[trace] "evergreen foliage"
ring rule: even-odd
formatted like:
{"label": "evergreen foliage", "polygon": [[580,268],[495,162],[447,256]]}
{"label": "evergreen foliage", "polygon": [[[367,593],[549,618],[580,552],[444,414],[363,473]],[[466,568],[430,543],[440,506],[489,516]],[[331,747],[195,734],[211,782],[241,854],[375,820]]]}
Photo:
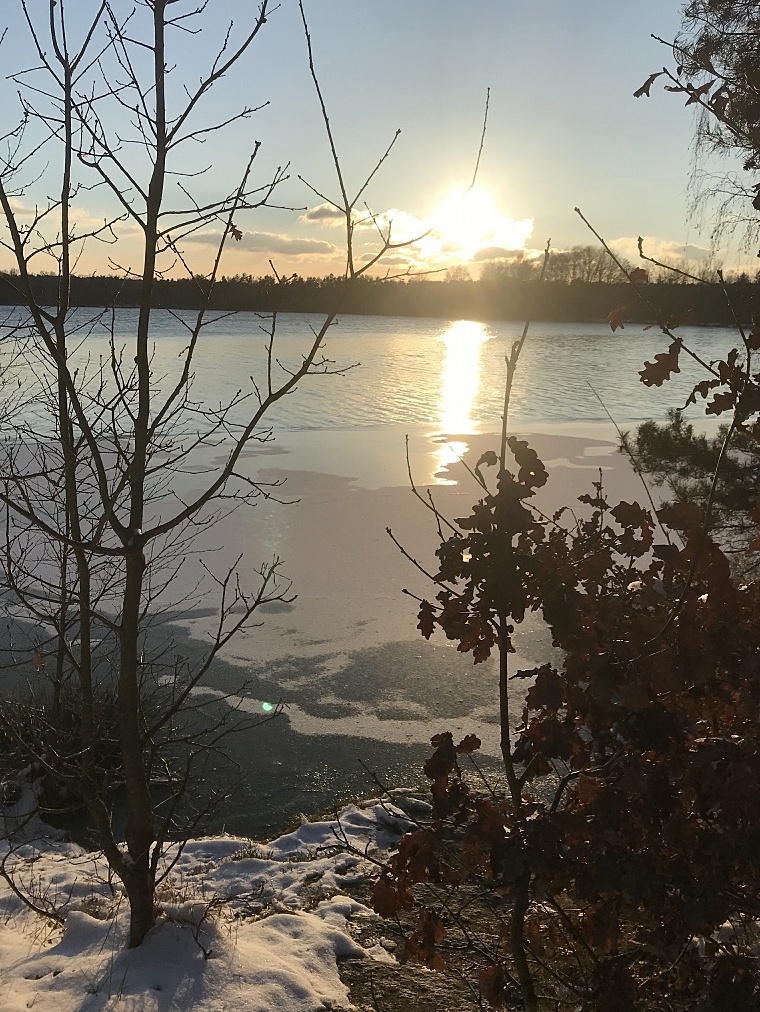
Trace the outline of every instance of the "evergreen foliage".
{"label": "evergreen foliage", "polygon": [[[670,409],[666,423],[647,421],[638,427],[633,435],[625,432],[621,438],[621,449],[631,457],[636,467],[658,486],[664,486],[673,500],[696,503],[704,513],[712,497],[710,532],[732,556],[739,573],[757,566],[756,550],[748,550],[756,532],[754,513],[757,503],[760,472],[760,447],[755,436],[742,429],[733,432],[727,444],[728,428],[724,423],[713,436],[696,431],[692,423],[686,422],[678,409]],[[714,476],[720,463],[718,479]]]}

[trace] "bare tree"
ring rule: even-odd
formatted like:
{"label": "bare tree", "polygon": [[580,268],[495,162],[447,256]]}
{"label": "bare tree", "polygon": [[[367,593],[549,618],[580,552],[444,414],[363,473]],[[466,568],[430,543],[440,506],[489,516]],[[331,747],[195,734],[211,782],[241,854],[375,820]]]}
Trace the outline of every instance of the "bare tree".
{"label": "bare tree", "polygon": [[[760,12],[754,0],[691,0],[683,5],[681,30],[673,41],[656,38],[671,50],[675,66],[652,74],[635,93],[635,97],[648,96],[655,81],[661,77],[666,90],[686,97],[686,104],[697,108],[692,186],[694,214],[704,218],[712,211],[712,240],[715,247],[726,237],[737,231],[746,250],[753,246],[758,236],[757,212],[760,208],[760,184],[757,179],[760,160]],[[715,154],[731,160],[739,155],[742,172],[737,172],[731,162],[722,165],[714,158]]]}
{"label": "bare tree", "polygon": [[[20,309],[4,323],[4,346],[12,357],[4,372],[22,391],[7,416],[0,468],[0,499],[5,511],[5,540],[0,551],[6,589],[24,614],[46,630],[51,642],[34,655],[38,669],[49,657],[56,704],[69,692],[76,698],[76,721],[68,734],[53,726],[45,747],[29,740],[24,719],[7,720],[5,731],[56,776],[77,785],[110,866],[124,885],[131,911],[129,945],[138,946],[155,921],[154,898],[164,846],[178,802],[199,755],[195,730],[181,719],[196,687],[220,651],[263,603],[289,594],[277,558],[263,565],[249,587],[234,567],[219,575],[203,564],[219,593],[218,618],[209,649],[194,667],[146,653],[146,628],[198,535],[223,513],[273,493],[246,475],[241,456],[249,441],[270,439],[266,414],[308,375],[340,371],[320,351],[339,304],[328,314],[292,363],[276,355],[277,313],[268,322],[260,372],[219,407],[206,404],[193,393],[195,363],[209,322],[208,308],[225,245],[241,236],[240,223],[246,213],[270,203],[288,171],[279,167],[262,183],[253,183],[259,142],[243,156],[238,184],[218,199],[193,195],[205,166],[194,169],[193,148],[233,128],[239,146],[240,125],[257,110],[247,105],[220,123],[203,120],[203,100],[219,81],[244,61],[272,11],[265,0],[241,31],[231,23],[218,50],[192,86],[174,86],[176,38],[199,30],[207,9],[181,0],[144,0],[124,16],[105,0],[72,31],[65,0],[47,0],[47,19],[34,21],[28,0],[18,0],[36,51],[36,65],[12,78],[20,88],[21,120],[1,138],[0,201],[6,225],[0,241],[16,265],[1,278],[14,289]],[[86,312],[71,305],[71,281],[85,246],[96,243],[109,250],[114,272],[139,279],[140,296],[131,331],[125,337],[115,307]],[[177,313],[174,323],[186,332],[186,347],[175,373],[159,375],[152,331],[155,279],[173,268],[193,278],[202,308],[191,317]],[[355,266],[353,238],[359,219],[372,226],[373,214],[354,211],[390,146],[352,199],[346,187],[316,75],[305,18],[309,60],[341,194],[332,204],[345,215],[347,240],[346,289],[396,244],[388,229],[377,228],[378,254]],[[123,844],[114,829],[106,794],[115,777],[124,782],[127,821]],[[187,241],[200,232],[217,236],[210,264],[200,273],[190,264]],[[57,300],[51,308],[36,295],[35,271],[52,263],[57,277]],[[77,208],[94,193],[106,194],[114,210],[102,220],[83,219]],[[171,776],[171,803],[159,818],[150,784],[160,770]],[[120,262],[117,243],[128,228],[140,238],[140,267]],[[111,723],[102,706],[103,685],[112,685],[118,703]],[[225,730],[223,719],[207,727],[206,746],[214,748]],[[30,207],[28,194],[49,191],[55,177],[55,194]],[[167,745],[175,758],[184,744],[185,757],[179,770],[167,760]],[[115,738],[110,768],[101,753],[109,735]],[[183,492],[177,483],[192,470],[196,488]],[[105,353],[98,355],[96,337],[105,335]],[[157,703],[148,704],[158,676]]]}

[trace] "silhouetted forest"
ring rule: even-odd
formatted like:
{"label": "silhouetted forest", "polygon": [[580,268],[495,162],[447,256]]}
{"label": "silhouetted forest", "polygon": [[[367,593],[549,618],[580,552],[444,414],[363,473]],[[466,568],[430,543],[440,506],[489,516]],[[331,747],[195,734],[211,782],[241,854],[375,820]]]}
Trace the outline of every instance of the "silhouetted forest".
{"label": "silhouetted forest", "polygon": [[[428,280],[422,279],[388,280],[364,277],[341,302],[341,277],[303,277],[295,275],[279,285],[273,278],[238,275],[217,281],[210,292],[202,279],[157,280],[154,289],[154,306],[171,309],[195,309],[208,299],[212,309],[266,312],[276,309],[286,312],[326,312],[340,304],[340,313],[496,320],[523,320],[531,313],[535,320],[588,322],[605,320],[609,314],[623,307],[622,318],[631,322],[648,320],[652,315],[627,282],[575,280],[544,282],[539,289],[537,280],[491,274],[479,279]],[[666,316],[680,322],[732,324],[732,307],[741,320],[750,320],[753,304],[760,295],[760,281],[741,275],[723,288],[714,284],[656,282],[640,287],[649,300]],[[73,277],[70,298],[74,306],[136,306],[139,300],[139,281],[106,276]],[[55,304],[58,281],[55,275],[39,275],[31,280],[35,297],[43,303]],[[0,305],[20,304],[12,279],[0,280]]]}

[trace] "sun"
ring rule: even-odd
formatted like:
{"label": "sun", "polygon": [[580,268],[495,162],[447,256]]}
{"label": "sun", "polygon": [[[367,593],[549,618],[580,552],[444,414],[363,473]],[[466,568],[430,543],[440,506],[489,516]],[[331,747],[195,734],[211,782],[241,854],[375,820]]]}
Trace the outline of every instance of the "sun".
{"label": "sun", "polygon": [[483,188],[477,186],[466,190],[456,190],[445,197],[430,216],[434,235],[439,239],[445,252],[456,254],[465,259],[470,259],[479,251],[488,247],[497,247],[510,250],[522,249],[532,230],[533,222],[529,219],[517,221],[503,215],[498,209],[491,193]]}
{"label": "sun", "polygon": [[481,188],[474,188],[467,191],[454,191],[442,201],[432,216],[434,228],[445,243],[474,251],[481,246],[489,244],[497,211],[491,194]]}

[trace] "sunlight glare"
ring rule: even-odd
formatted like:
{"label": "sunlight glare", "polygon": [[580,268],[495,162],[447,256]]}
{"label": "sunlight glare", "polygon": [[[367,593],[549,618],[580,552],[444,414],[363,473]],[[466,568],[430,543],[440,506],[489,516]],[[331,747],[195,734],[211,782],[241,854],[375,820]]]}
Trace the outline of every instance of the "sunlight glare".
{"label": "sunlight glare", "polygon": [[450,466],[456,464],[463,458],[469,447],[467,442],[458,440],[446,440],[437,447],[434,454],[434,476],[439,485],[457,485],[456,481],[441,477],[447,473]]}
{"label": "sunlight glare", "polygon": [[[446,434],[465,435],[476,430],[478,426],[472,415],[475,400],[480,384],[482,347],[491,337],[482,323],[462,320],[452,324],[439,338],[444,347],[442,370],[442,379],[438,406],[441,429]],[[467,449],[467,443],[461,440],[453,440],[443,443],[436,451],[436,464],[439,470],[446,470],[447,466],[457,461]]]}
{"label": "sunlight glare", "polygon": [[479,387],[482,345],[490,338],[484,325],[478,322],[461,320],[455,322],[441,335],[440,340],[444,346],[444,357],[442,371],[442,383],[439,405],[441,425],[444,432],[455,434],[472,432],[475,424],[471,417],[472,407]]}

